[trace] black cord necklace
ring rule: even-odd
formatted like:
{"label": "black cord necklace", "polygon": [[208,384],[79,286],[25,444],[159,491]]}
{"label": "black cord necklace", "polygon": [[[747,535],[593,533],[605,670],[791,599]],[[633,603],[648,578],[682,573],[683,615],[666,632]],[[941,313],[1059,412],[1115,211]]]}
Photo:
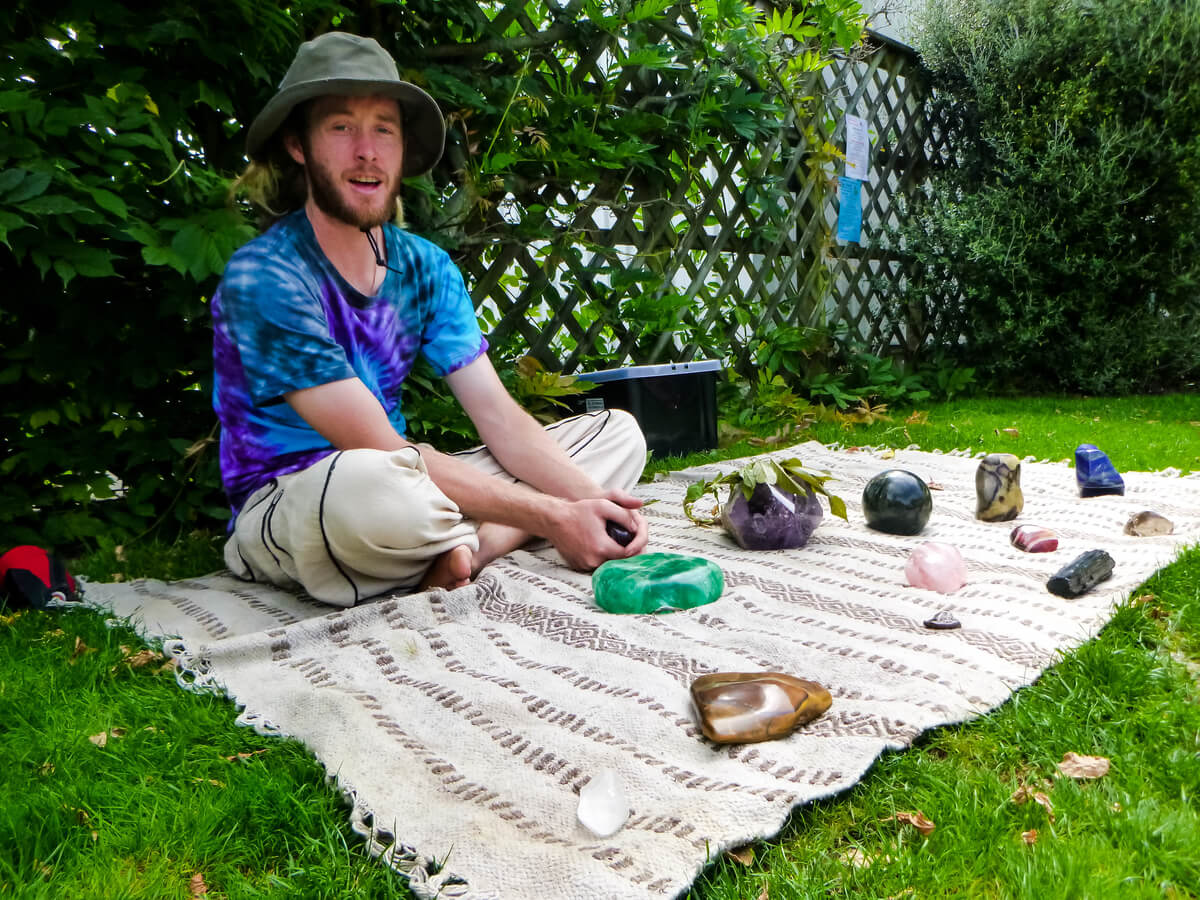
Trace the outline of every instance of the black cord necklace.
{"label": "black cord necklace", "polygon": [[403,275],[402,271],[388,265],[382,254],[380,247],[373,234],[371,228],[365,228],[361,230],[366,236],[375,258],[376,264],[384,269]]}

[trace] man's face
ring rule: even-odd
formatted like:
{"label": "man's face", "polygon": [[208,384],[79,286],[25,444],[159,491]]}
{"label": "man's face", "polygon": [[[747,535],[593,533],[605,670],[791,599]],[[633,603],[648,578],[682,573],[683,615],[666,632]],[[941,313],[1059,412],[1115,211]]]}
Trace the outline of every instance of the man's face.
{"label": "man's face", "polygon": [[396,100],[379,96],[327,96],[316,99],[309,110],[307,128],[302,140],[289,140],[288,149],[295,160],[305,166],[311,198],[318,208],[329,217],[360,229],[372,228],[391,220],[396,212],[396,200],[400,193],[403,150],[400,109]]}

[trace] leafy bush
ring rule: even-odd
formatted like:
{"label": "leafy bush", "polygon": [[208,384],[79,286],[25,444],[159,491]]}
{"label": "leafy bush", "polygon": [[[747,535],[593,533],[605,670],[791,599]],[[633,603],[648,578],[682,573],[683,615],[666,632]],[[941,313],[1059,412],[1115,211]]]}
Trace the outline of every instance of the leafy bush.
{"label": "leafy bush", "polygon": [[935,96],[932,119],[946,136],[952,163],[934,174],[932,190],[908,204],[906,223],[894,237],[911,257],[908,292],[890,300],[897,311],[923,307],[929,343],[938,351],[977,366],[982,377],[1022,390],[1065,389],[1093,393],[1151,390],[1184,385],[1200,375],[1200,92],[1200,4],[1164,0],[956,0],[928,4],[921,16],[923,50]]}

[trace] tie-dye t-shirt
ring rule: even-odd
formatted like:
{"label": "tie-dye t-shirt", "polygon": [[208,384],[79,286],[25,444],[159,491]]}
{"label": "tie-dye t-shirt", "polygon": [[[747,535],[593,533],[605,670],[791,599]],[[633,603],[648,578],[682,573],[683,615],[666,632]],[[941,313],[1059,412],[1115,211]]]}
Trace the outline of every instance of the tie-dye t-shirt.
{"label": "tie-dye t-shirt", "polygon": [[230,260],[211,305],[214,323],[214,408],[221,423],[220,462],[223,482],[235,514],[253,491],[276,476],[303,469],[335,450],[282,399],[285,393],[356,376],[379,400],[399,435],[406,427],[400,404],[401,385],[420,353],[441,376],[474,362],[487,348],[461,275],[445,252],[431,243],[388,224],[385,228],[387,261],[398,272],[388,271],[376,297],[366,297],[350,286],[322,253],[305,212],[299,209],[238,250]]}

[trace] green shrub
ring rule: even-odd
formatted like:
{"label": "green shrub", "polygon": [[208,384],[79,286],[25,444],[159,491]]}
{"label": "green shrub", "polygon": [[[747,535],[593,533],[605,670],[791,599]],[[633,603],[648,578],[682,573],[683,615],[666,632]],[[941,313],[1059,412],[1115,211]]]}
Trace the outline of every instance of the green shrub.
{"label": "green shrub", "polygon": [[1185,386],[1200,374],[1200,60],[1194,49],[1200,39],[1200,3],[1171,0],[956,0],[929,4],[920,17],[922,49],[935,97],[931,114],[936,133],[945,134],[952,163],[933,174],[932,189],[908,204],[905,223],[893,237],[910,255],[908,291],[889,299],[895,313],[923,306],[929,346],[978,367],[982,378],[1021,390],[1065,389],[1096,394]]}

